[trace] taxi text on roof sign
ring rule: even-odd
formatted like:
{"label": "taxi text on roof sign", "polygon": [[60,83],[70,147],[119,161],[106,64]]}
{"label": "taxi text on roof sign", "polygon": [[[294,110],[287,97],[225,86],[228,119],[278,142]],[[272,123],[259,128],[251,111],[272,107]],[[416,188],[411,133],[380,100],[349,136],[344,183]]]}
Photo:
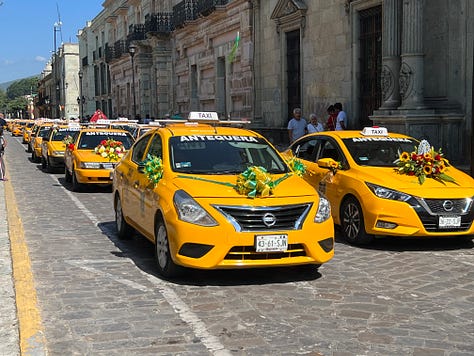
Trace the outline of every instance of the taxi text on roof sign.
{"label": "taxi text on roof sign", "polygon": [[362,135],[369,136],[388,136],[388,132],[387,128],[374,126],[375,127],[364,127],[363,131],[361,133]]}
{"label": "taxi text on roof sign", "polygon": [[193,121],[219,121],[218,114],[215,112],[190,112],[188,118],[188,120]]}

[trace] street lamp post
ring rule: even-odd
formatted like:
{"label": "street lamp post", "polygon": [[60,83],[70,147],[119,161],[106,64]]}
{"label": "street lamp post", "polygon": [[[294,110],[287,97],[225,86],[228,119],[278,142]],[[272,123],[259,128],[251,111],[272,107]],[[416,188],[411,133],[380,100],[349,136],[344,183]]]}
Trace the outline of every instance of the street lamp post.
{"label": "street lamp post", "polygon": [[83,119],[83,102],[84,104],[83,89],[82,85],[83,73],[81,69],[78,73],[79,79],[79,95],[78,102],[80,111],[79,114],[79,118],[81,122]]}
{"label": "street lamp post", "polygon": [[133,108],[133,114],[135,119],[137,113],[136,110],[136,103],[135,84],[135,76],[134,61],[134,57],[136,52],[137,46],[131,44],[128,49],[131,58],[132,70],[132,80]]}

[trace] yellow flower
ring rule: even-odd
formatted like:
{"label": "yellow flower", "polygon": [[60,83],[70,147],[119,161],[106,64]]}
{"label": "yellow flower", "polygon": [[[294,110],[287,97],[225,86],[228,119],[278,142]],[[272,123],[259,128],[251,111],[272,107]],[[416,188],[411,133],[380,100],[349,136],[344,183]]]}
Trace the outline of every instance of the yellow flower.
{"label": "yellow flower", "polygon": [[424,166],[423,169],[423,170],[426,175],[431,174],[432,170],[432,169],[431,165],[428,164]]}
{"label": "yellow flower", "polygon": [[431,160],[432,158],[431,154],[429,152],[424,154],[424,159],[427,160]]}
{"label": "yellow flower", "polygon": [[446,166],[444,164],[440,164],[438,167],[440,173],[442,173],[446,170]]}
{"label": "yellow flower", "polygon": [[408,161],[410,157],[409,153],[405,152],[403,152],[400,156],[400,161],[404,162]]}

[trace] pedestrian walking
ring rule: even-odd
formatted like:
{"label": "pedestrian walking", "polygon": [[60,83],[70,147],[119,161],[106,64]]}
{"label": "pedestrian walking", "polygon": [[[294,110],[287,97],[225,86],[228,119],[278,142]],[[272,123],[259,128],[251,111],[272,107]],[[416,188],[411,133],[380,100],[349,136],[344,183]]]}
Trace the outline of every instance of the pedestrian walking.
{"label": "pedestrian walking", "polygon": [[307,132],[309,133],[320,132],[324,131],[324,127],[322,123],[320,121],[315,113],[311,113],[309,117],[309,121],[310,121],[307,126]]}
{"label": "pedestrian walking", "polygon": [[307,122],[302,116],[301,109],[296,107],[293,111],[293,116],[290,120],[288,124],[288,129],[290,144],[299,138],[307,133],[306,126],[307,126]]}
{"label": "pedestrian walking", "polygon": [[7,144],[5,138],[3,134],[3,127],[0,127],[0,180],[5,181],[7,180],[6,175],[6,171],[3,159],[4,152]]}
{"label": "pedestrian walking", "polygon": [[335,130],[345,130],[347,126],[347,116],[345,112],[343,111],[342,104],[338,102],[334,104],[334,108],[336,115],[337,113],[336,121]]}

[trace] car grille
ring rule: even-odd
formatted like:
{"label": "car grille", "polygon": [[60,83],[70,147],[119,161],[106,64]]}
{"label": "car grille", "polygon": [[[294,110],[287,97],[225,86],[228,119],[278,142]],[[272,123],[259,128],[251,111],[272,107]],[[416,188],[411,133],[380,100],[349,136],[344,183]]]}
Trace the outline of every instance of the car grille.
{"label": "car grille", "polygon": [[[415,208],[415,209],[427,232],[460,232],[469,230],[472,224],[474,216],[474,209],[472,209],[472,199],[418,199],[420,206]],[[438,225],[439,216],[450,216],[455,215],[461,216],[461,224],[459,227],[445,228],[439,228]],[[448,212],[444,207],[446,201],[449,201],[451,208]]]}
{"label": "car grille", "polygon": [[280,259],[294,257],[306,256],[306,252],[302,244],[289,244],[287,250],[283,252],[264,252],[266,253],[259,252],[257,253],[254,246],[239,246],[233,247],[225,257],[226,260],[261,260]]}
{"label": "car grille", "polygon": [[[306,203],[306,204],[263,207],[222,206],[213,206],[224,215],[233,225],[236,231],[270,231],[297,230],[301,229],[303,222],[313,203]],[[269,218],[273,224],[269,226],[269,222],[267,218]],[[266,225],[264,221],[268,222]]]}

